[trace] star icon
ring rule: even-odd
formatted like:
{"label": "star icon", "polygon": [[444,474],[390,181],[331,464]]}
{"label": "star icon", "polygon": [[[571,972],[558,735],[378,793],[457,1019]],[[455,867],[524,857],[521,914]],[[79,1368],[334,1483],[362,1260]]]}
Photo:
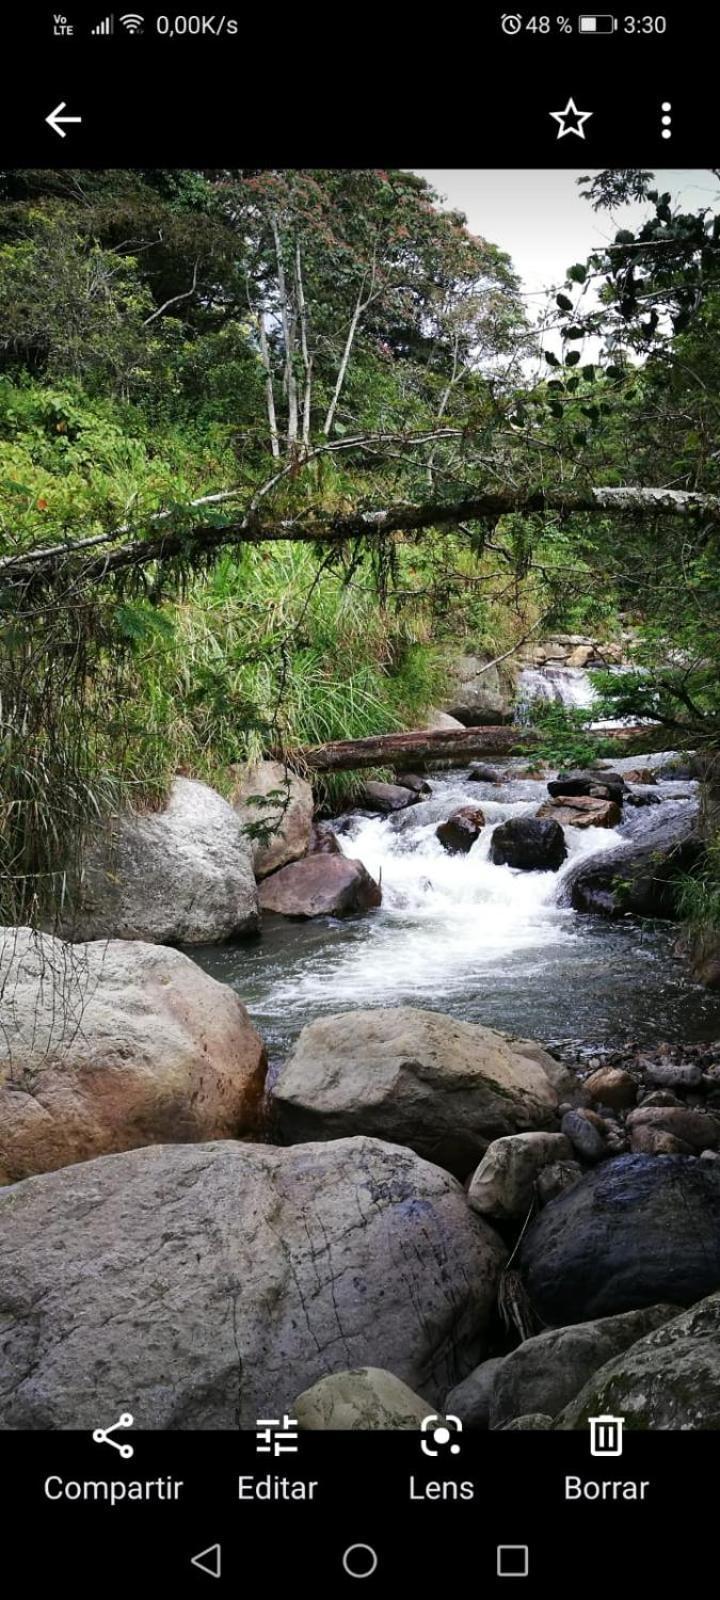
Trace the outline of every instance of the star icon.
{"label": "star icon", "polygon": [[563,111],[548,113],[558,124],[557,140],[571,133],[584,140],[585,136],[584,124],[594,113],[579,111],[573,99],[569,98],[566,106]]}

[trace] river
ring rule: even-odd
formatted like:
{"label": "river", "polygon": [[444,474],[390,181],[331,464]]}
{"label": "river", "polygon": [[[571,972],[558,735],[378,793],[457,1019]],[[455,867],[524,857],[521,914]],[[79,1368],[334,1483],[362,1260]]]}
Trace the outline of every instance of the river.
{"label": "river", "polygon": [[[272,1060],[282,1060],[300,1029],[317,1015],[350,1008],[412,1004],[437,1009],[585,1056],[634,1041],[642,1045],[716,1038],[720,1032],[720,998],[690,981],[685,964],[673,954],[678,929],[672,924],[627,917],[614,922],[559,906],[563,877],[577,857],[616,845],[627,827],[642,828],[643,814],[629,809],[621,830],[567,828],[568,859],[559,872],[524,872],[492,864],[489,857],[492,827],[506,818],[534,812],[547,795],[546,783],[515,777],[516,763],[492,763],[504,778],[500,786],[474,782],[466,770],[429,775],[432,796],[393,818],[357,815],[337,820],[344,854],[361,860],[382,886],[383,904],[376,912],[350,919],[295,922],[267,915],[259,941],[192,952],[206,971],[235,988],[267,1043]],[[481,807],[488,825],[467,855],[448,855],[434,835],[438,823],[460,804]],[[694,804],[694,784],[660,782],[657,793],[677,804]],[[574,674],[572,696],[584,693]]]}

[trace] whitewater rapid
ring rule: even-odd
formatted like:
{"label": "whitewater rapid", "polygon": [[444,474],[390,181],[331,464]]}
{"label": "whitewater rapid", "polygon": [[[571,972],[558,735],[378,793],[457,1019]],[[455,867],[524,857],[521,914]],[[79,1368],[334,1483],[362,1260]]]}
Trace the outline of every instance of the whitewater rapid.
{"label": "whitewater rapid", "polygon": [[[383,905],[373,916],[373,935],[365,941],[360,970],[353,949],[340,950],[333,964],[333,992],[370,1004],[385,1004],[398,988],[424,998],[466,987],[468,975],[491,969],[520,953],[576,939],[576,914],[556,904],[563,875],[578,857],[618,844],[617,830],[566,830],[567,859],[559,872],[527,872],[493,864],[490,858],[492,830],[508,818],[534,814],[547,792],[544,783],[515,782],[498,789],[471,781],[466,773],[433,780],[433,797],[392,818],[357,816],[346,821],[340,840],[344,855],[361,861],[382,887]],[[466,855],[450,855],[436,837],[436,827],[458,806],[479,806],[487,822],[482,834]],[[317,979],[309,971],[302,980],[305,997],[310,1000]]]}

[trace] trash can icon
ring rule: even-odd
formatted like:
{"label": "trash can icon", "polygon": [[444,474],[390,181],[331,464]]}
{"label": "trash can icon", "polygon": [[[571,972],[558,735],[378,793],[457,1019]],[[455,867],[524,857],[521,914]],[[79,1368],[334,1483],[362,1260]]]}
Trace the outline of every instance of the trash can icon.
{"label": "trash can icon", "polygon": [[590,1434],[590,1455],[604,1457],[621,1456],[623,1448],[623,1418],[610,1415],[604,1415],[589,1418]]}

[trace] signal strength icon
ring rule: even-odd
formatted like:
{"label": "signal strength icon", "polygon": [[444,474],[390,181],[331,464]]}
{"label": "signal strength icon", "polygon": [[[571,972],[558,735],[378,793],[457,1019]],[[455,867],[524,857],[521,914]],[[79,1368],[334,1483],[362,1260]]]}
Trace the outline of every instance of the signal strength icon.
{"label": "signal strength icon", "polygon": [[136,34],[142,32],[144,23],[144,17],[138,14],[125,14],[120,17],[120,22],[130,34]]}
{"label": "signal strength icon", "polygon": [[94,27],[91,30],[91,35],[96,36],[108,36],[113,34],[114,30],[114,17],[109,15]]}

